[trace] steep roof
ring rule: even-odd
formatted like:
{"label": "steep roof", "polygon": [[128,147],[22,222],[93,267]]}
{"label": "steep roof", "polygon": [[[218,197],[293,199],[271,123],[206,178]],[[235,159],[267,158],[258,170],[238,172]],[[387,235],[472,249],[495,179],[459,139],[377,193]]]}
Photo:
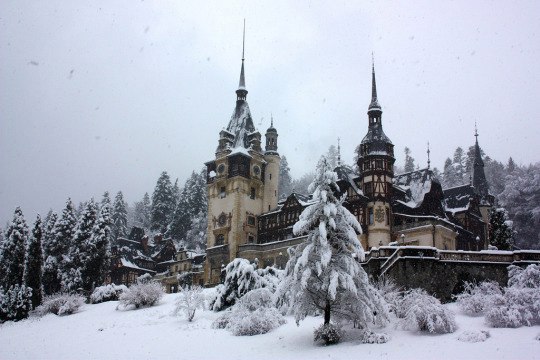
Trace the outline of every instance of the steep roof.
{"label": "steep roof", "polygon": [[234,135],[233,148],[240,147],[249,148],[249,142],[248,135],[256,130],[254,126],[248,103],[244,100],[237,100],[236,105],[226,130],[230,133]]}
{"label": "steep roof", "polygon": [[474,188],[469,184],[465,184],[467,185],[462,185],[443,190],[445,200],[446,210],[454,212],[463,210],[467,210],[469,207],[470,199],[474,196],[475,192]]}
{"label": "steep roof", "polygon": [[395,175],[394,180],[394,184],[406,192],[406,202],[403,202],[410,207],[417,207],[421,205],[424,200],[425,195],[430,192],[433,180],[434,182],[432,171],[427,168],[418,170],[401,174]]}

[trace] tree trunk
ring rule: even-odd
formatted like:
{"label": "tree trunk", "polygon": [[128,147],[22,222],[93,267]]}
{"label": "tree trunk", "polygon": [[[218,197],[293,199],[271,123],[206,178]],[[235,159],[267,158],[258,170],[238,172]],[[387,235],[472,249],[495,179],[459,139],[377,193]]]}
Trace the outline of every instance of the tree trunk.
{"label": "tree trunk", "polygon": [[324,324],[329,324],[330,322],[330,310],[331,308],[329,300],[328,302],[327,300],[324,312]]}

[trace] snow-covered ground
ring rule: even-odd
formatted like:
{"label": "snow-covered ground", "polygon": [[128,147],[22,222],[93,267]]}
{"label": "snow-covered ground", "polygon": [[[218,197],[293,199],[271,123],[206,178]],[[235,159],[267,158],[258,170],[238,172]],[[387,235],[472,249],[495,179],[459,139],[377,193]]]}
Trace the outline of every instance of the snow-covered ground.
{"label": "snow-covered ground", "polygon": [[[293,318],[287,317],[287,324],[267,334],[248,337],[235,337],[226,330],[211,329],[211,323],[219,314],[209,311],[197,311],[193,324],[172,315],[176,293],[165,296],[158,306],[138,310],[122,311],[116,310],[117,301],[93,305],[84,305],[80,312],[73,315],[60,317],[50,314],[40,319],[30,319],[16,323],[8,322],[0,326],[0,359],[172,359],[311,359],[353,359],[357,358],[386,359],[540,359],[540,341],[535,339],[540,333],[540,326],[511,329],[500,329],[488,328],[483,322],[483,317],[469,317],[461,314],[454,304],[447,305],[457,314],[456,318],[459,328],[455,333],[443,335],[432,335],[396,330],[391,325],[382,331],[391,335],[391,340],[385,344],[362,344],[353,338],[338,345],[328,347],[313,345],[313,329],[322,323],[322,318],[308,318],[297,327]],[[469,343],[457,339],[462,333],[471,330],[488,330],[491,336],[484,342]]]}

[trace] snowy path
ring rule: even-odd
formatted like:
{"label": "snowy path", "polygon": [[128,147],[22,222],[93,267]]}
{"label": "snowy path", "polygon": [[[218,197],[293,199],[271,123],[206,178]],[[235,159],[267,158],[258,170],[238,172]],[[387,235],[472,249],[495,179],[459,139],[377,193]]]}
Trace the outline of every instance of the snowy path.
{"label": "snowy path", "polygon": [[[428,335],[389,329],[384,330],[391,335],[390,343],[369,345],[352,340],[335,346],[325,347],[315,346],[312,341],[312,330],[321,323],[321,318],[308,318],[297,327],[292,318],[288,318],[288,323],[268,334],[249,337],[235,337],[225,330],[213,330],[211,324],[218,314],[208,311],[198,311],[193,324],[171,315],[176,294],[165,296],[159,306],[133,311],[115,311],[116,302],[93,305],[85,305],[79,313],[63,317],[48,315],[44,318],[0,325],[0,359],[171,359],[278,359],[351,359],[358,358],[381,359],[540,359],[540,341],[534,339],[540,333],[540,327],[509,329],[494,329],[483,326],[483,318],[473,318],[457,314],[458,329],[456,333],[444,335]],[[484,343],[467,343],[456,340],[464,330],[488,329],[492,336]],[[454,305],[446,305],[456,310]]]}

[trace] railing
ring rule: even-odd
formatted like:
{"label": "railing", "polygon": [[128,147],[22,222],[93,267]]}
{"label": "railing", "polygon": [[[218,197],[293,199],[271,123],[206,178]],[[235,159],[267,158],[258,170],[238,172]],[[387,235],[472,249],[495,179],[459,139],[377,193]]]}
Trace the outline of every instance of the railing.
{"label": "railing", "polygon": [[268,243],[258,244],[248,244],[240,245],[238,250],[239,252],[244,251],[266,251],[278,249],[280,248],[293,246],[299,244],[307,237],[303,236],[302,237],[298,237],[290,239],[282,240]]}

